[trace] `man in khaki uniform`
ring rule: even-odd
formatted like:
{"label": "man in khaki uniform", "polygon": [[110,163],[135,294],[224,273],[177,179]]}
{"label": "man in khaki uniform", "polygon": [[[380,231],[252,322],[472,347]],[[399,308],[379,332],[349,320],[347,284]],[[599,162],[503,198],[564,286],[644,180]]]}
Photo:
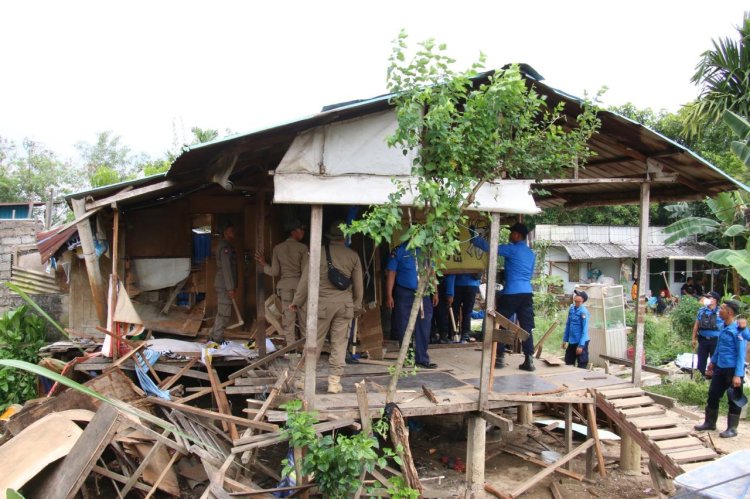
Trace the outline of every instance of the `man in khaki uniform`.
{"label": "man in khaki uniform", "polygon": [[237,268],[236,253],[231,244],[235,237],[234,227],[231,223],[227,223],[223,226],[222,237],[217,246],[215,254],[217,267],[214,282],[217,298],[217,313],[212,331],[209,339],[219,343],[223,341],[224,330],[230,320],[232,311],[232,301],[235,297],[237,286]]}
{"label": "man in khaki uniform", "polygon": [[[344,245],[344,236],[339,226],[344,222],[339,220],[331,224],[329,231],[325,235],[327,241],[321,249],[321,257],[318,263],[320,270],[320,282],[317,330],[318,346],[314,361],[317,363],[325,337],[330,332],[331,351],[329,361],[328,393],[339,393],[343,390],[339,381],[344,369],[349,328],[354,317],[361,311],[363,296],[363,279],[362,268],[358,254]],[[350,286],[343,290],[334,286],[328,278],[328,266],[325,246],[329,247],[332,264],[341,274],[352,280]],[[296,311],[307,302],[308,274],[308,266],[306,266],[296,290],[291,308]]]}
{"label": "man in khaki uniform", "polygon": [[294,294],[301,276],[303,267],[307,265],[308,257],[308,248],[301,241],[304,237],[304,225],[297,220],[292,220],[285,228],[290,233],[287,239],[273,248],[271,265],[266,261],[262,251],[256,251],[255,259],[263,268],[264,273],[273,277],[279,277],[276,287],[276,293],[281,301],[282,325],[287,344],[293,343],[296,339],[295,327],[298,323],[301,331],[304,335],[304,319],[300,311],[294,311],[289,308],[292,302]]}

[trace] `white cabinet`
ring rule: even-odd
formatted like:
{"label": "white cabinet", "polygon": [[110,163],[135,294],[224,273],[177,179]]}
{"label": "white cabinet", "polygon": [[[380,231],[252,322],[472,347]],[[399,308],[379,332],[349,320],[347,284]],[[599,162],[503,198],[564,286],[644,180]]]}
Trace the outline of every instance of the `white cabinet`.
{"label": "white cabinet", "polygon": [[589,335],[590,339],[589,350],[590,361],[596,365],[603,365],[602,354],[616,357],[625,358],[627,349],[627,330],[625,322],[625,317],[623,287],[619,285],[587,284],[577,285],[576,290],[587,292],[589,298],[585,305],[590,314],[589,323]]}

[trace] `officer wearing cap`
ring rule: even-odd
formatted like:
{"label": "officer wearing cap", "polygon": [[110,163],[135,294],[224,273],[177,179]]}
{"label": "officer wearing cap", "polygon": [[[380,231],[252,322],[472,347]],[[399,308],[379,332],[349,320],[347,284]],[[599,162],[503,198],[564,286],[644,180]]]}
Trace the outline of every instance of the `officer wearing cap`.
{"label": "officer wearing cap", "polygon": [[[503,291],[497,302],[497,311],[507,318],[515,313],[521,327],[530,334],[528,339],[523,342],[522,347],[525,359],[518,369],[534,371],[533,356],[533,339],[532,334],[534,327],[533,292],[531,281],[534,272],[536,256],[526,243],[528,229],[525,224],[517,223],[510,227],[509,243],[498,245],[498,256],[504,257],[504,268],[505,282]],[[489,252],[489,245],[487,241],[474,233],[471,242],[485,252]],[[504,367],[505,345],[498,343],[497,349],[496,368]]]}
{"label": "officer wearing cap", "polygon": [[[345,365],[349,328],[354,318],[361,312],[363,296],[363,274],[360,259],[356,252],[345,246],[343,233],[340,227],[344,221],[334,221],[325,235],[326,241],[321,248],[321,255],[319,263],[320,275],[317,332],[318,345],[314,361],[317,363],[325,337],[330,331],[330,343],[328,393],[339,393],[343,390],[340,380]],[[296,289],[290,309],[296,311],[307,302],[309,265],[305,265],[302,275]],[[347,289],[339,289],[329,280],[328,254],[332,265],[341,274],[352,281]]]}
{"label": "officer wearing cap", "polygon": [[697,369],[704,377],[708,357],[713,358],[720,332],[724,325],[722,318],[718,314],[719,311],[717,306],[720,296],[717,292],[713,291],[708,293],[702,298],[701,303],[703,306],[699,309],[692,333],[692,347],[697,350]]}
{"label": "officer wearing cap", "polygon": [[215,255],[217,267],[214,283],[217,297],[217,313],[209,339],[218,343],[223,342],[224,329],[230,320],[232,311],[232,301],[235,297],[237,286],[237,269],[236,252],[231,244],[235,237],[235,231],[231,222],[225,222],[221,228],[222,237],[217,246]]}
{"label": "officer wearing cap", "polygon": [[305,226],[295,218],[284,225],[289,235],[286,240],[273,247],[271,265],[265,260],[264,253],[260,250],[256,251],[255,259],[263,268],[263,272],[270,276],[279,278],[275,292],[281,301],[282,311],[282,327],[287,344],[293,343],[297,338],[295,326],[299,325],[300,331],[304,335],[304,318],[301,311],[294,311],[289,308],[291,304],[304,267],[307,263],[309,255],[307,246],[301,242],[305,234]]}
{"label": "officer wearing cap", "polygon": [[[706,370],[706,376],[711,378],[707,403],[705,410],[705,419],[703,424],[694,426],[697,431],[715,430],[719,409],[719,402],[729,388],[742,388],[745,371],[745,354],[747,341],[735,321],[740,309],[740,303],[735,300],[727,300],[719,307],[719,314],[724,322],[724,326],[720,332],[717,343],[715,352]],[[728,405],[727,430],[720,433],[720,437],[729,438],[737,436],[737,428],[739,423],[741,408],[732,397],[728,397],[729,401]]]}
{"label": "officer wearing cap", "polygon": [[450,274],[445,277],[445,294],[446,302],[453,310],[454,318],[458,321],[460,316],[461,341],[466,342],[470,341],[471,326],[471,314],[473,310],[481,281],[481,275],[473,273],[465,273],[461,274]]}
{"label": "officer wearing cap", "polygon": [[588,323],[590,315],[587,309],[583,304],[587,301],[588,297],[587,292],[574,290],[574,303],[570,306],[565,328],[564,333],[562,347],[565,351],[565,365],[575,365],[577,363],[579,368],[587,368],[589,359],[588,348],[589,340],[588,327]]}
{"label": "officer wearing cap", "polygon": [[[391,251],[386,267],[386,298],[387,306],[392,310],[391,323],[391,337],[399,341],[403,339],[418,285],[418,262],[420,254],[419,248],[412,250],[407,248],[407,243],[403,243]],[[414,333],[415,355],[415,362],[417,366],[428,369],[436,368],[437,364],[431,362],[427,351],[430,339],[433,308],[438,303],[438,297],[436,293],[432,297],[424,295],[421,310],[417,317]]]}

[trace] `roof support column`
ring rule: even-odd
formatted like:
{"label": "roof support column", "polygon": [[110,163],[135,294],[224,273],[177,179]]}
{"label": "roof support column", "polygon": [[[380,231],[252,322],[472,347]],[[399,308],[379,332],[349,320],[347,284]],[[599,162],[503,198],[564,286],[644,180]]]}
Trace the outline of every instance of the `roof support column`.
{"label": "roof support column", "polygon": [[632,376],[632,383],[636,386],[640,386],[641,378],[641,360],[643,356],[644,348],[644,339],[646,304],[646,291],[649,287],[648,282],[648,256],[649,228],[650,184],[647,180],[641,184],[640,197],[640,217],[639,238],[638,291],[638,301],[636,309],[636,320],[635,343]]}
{"label": "roof support column", "polygon": [[[95,249],[94,240],[89,218],[84,218],[76,225],[81,242],[89,282],[97,316],[100,326],[105,327],[107,323],[107,314],[106,299],[107,293]],[[71,203],[76,219],[81,219],[86,214],[85,199],[70,199]]]}
{"label": "roof support column", "polygon": [[[262,265],[256,265],[256,287],[255,291],[256,297],[256,344],[260,357],[266,356],[266,339],[265,298],[265,279]],[[257,250],[262,250],[265,246],[264,242],[265,220],[266,222],[265,209],[265,191],[259,190],[256,196],[256,223],[255,246]]]}
{"label": "roof support column", "polygon": [[479,404],[478,410],[487,410],[488,402],[488,397],[493,382],[491,373],[493,354],[493,339],[494,323],[491,314],[495,309],[495,293],[497,270],[497,250],[499,239],[499,227],[500,217],[499,213],[491,213],[491,219],[488,262],[487,282],[485,306],[484,336],[482,348],[482,355],[480,377]]}
{"label": "roof support column", "polygon": [[320,260],[321,256],[323,205],[312,205],[311,210],[310,233],[310,248],[308,270],[307,310],[306,323],[305,362],[304,371],[305,375],[304,382],[304,396],[308,411],[313,410],[315,398],[318,341],[317,332],[320,273]]}

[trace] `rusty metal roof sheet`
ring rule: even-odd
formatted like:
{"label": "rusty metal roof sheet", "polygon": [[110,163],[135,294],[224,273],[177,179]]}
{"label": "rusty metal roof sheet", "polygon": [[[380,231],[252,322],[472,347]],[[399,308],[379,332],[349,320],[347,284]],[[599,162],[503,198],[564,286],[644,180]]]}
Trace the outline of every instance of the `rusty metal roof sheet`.
{"label": "rusty metal roof sheet", "polygon": [[[638,245],[625,245],[609,243],[584,243],[558,242],[551,245],[561,247],[569,254],[571,260],[586,260],[638,258]],[[648,259],[704,259],[706,255],[717,248],[706,242],[692,242],[683,244],[665,246],[663,245],[649,246],[648,253]]]}

